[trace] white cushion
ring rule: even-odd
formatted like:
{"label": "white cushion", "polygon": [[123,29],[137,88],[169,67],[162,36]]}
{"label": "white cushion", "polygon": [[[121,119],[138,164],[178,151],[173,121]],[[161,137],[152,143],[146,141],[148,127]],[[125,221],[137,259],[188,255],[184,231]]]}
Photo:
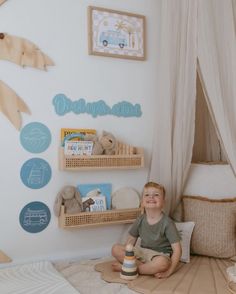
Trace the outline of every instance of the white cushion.
{"label": "white cushion", "polygon": [[194,226],[195,226],[195,223],[190,221],[191,222],[175,222],[177,229],[178,230],[181,237],[182,255],[180,260],[183,262],[188,263],[190,262],[190,248],[191,238]]}

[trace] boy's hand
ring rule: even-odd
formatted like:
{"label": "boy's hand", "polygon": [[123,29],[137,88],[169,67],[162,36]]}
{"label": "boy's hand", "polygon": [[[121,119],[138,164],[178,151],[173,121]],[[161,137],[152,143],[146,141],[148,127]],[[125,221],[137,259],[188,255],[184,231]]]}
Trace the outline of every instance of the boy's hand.
{"label": "boy's hand", "polygon": [[155,277],[160,278],[166,278],[170,276],[176,269],[179,262],[181,256],[182,250],[180,242],[175,243],[171,244],[173,252],[172,256],[171,257],[171,265],[168,270],[163,272],[157,273],[156,272]]}

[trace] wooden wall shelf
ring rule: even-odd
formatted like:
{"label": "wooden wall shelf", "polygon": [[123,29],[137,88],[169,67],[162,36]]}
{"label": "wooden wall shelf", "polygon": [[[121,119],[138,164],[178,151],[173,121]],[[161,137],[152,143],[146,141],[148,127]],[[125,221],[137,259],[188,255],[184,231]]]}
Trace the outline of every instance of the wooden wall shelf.
{"label": "wooden wall shelf", "polygon": [[140,214],[141,216],[141,208],[127,209],[117,209],[109,210],[98,212],[83,212],[76,214],[66,214],[64,206],[61,206],[60,215],[58,219],[59,223],[59,227],[64,228],[76,228],[92,226],[100,226],[105,225],[122,224],[133,223]]}
{"label": "wooden wall shelf", "polygon": [[129,154],[107,155],[93,155],[89,156],[73,155],[68,155],[70,156],[64,154],[64,148],[60,146],[59,155],[59,166],[60,170],[70,170],[70,171],[104,169],[135,169],[139,168],[144,167],[144,152],[142,148],[135,148],[135,154]]}

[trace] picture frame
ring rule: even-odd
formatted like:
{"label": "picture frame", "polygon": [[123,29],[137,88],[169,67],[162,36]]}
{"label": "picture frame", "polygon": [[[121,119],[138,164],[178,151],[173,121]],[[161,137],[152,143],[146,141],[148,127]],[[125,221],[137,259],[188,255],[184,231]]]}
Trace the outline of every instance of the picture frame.
{"label": "picture frame", "polygon": [[145,16],[137,14],[125,12],[104,8],[92,6],[88,6],[88,51],[90,55],[94,55],[112,57],[130,59],[138,60],[142,61],[146,59],[145,40]]}

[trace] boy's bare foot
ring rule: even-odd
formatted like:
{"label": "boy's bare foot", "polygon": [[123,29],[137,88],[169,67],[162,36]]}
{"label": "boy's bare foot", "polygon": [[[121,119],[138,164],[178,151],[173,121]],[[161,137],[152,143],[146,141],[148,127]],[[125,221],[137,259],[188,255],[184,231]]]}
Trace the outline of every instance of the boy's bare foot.
{"label": "boy's bare foot", "polygon": [[171,274],[169,274],[166,272],[162,272],[154,274],[155,277],[159,279],[166,278],[170,275]]}
{"label": "boy's bare foot", "polygon": [[121,272],[122,268],[122,264],[118,263],[120,262],[115,262],[113,263],[112,264],[112,270],[117,272]]}

